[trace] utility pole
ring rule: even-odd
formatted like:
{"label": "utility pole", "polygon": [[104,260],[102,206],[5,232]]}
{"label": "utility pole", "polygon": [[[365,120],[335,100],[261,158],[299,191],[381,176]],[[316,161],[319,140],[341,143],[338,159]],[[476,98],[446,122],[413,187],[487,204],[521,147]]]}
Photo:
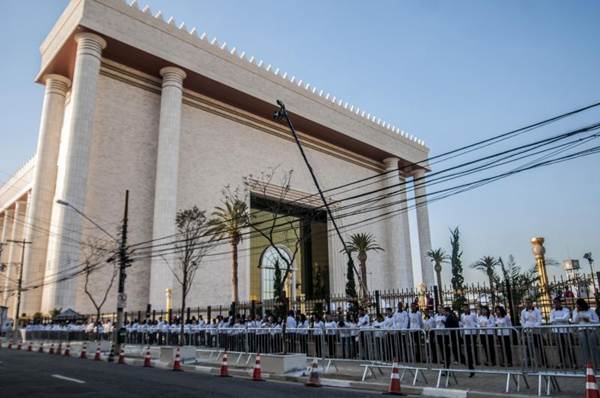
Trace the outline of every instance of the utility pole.
{"label": "utility pole", "polygon": [[22,282],[23,276],[24,261],[25,245],[33,243],[31,241],[21,240],[7,240],[7,242],[18,244],[22,246],[21,256],[21,260],[19,268],[19,275],[17,283],[17,298],[15,312],[15,321],[13,327],[15,331],[18,329],[18,323],[20,307],[21,299]]}
{"label": "utility pole", "polygon": [[114,338],[116,352],[120,354],[120,347],[121,341],[119,337],[123,327],[124,317],[124,309],[126,305],[127,298],[125,292],[126,268],[130,266],[131,262],[128,251],[127,242],[128,220],[128,212],[129,190],[125,190],[125,198],[124,213],[118,254],[119,268],[119,278],[117,304],[117,324],[115,330]]}
{"label": "utility pole", "polygon": [[277,100],[277,104],[279,105],[279,109],[274,113],[273,118],[277,120],[285,119],[297,145],[306,166],[309,171],[313,181],[322,201],[330,220],[348,258],[348,265],[350,265],[357,276],[359,282],[363,290],[368,293],[365,282],[356,268],[353,261],[352,256],[343,238],[330,208],[311,165],[307,158],[301,143],[293,125],[290,119],[286,108],[284,104],[281,100]]}

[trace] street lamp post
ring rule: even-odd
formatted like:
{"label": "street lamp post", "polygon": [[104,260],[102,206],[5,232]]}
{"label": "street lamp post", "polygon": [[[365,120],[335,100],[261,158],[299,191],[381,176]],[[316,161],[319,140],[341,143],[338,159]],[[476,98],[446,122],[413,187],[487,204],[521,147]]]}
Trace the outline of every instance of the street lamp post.
{"label": "street lamp post", "polygon": [[548,319],[550,310],[549,309],[551,301],[548,286],[548,279],[546,269],[544,239],[543,237],[535,237],[531,239],[532,249],[536,262],[536,268],[539,276],[541,292],[541,302],[542,312],[545,318]]}
{"label": "street lamp post", "polygon": [[434,270],[436,274],[437,283],[438,287],[438,297],[436,297],[438,301],[438,306],[443,306],[442,287],[442,281],[441,277],[442,267],[440,263],[436,262],[434,266]]}
{"label": "street lamp post", "polygon": [[592,253],[590,252],[586,252],[583,257],[587,260],[590,267],[592,282],[594,288],[594,292],[597,293],[598,291],[596,284],[594,272],[593,263]]}

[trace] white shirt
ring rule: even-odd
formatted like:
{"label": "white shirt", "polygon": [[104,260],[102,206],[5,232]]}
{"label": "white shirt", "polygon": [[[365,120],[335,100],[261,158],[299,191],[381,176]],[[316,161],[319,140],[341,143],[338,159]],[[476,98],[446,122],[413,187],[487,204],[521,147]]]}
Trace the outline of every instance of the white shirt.
{"label": "white shirt", "polygon": [[496,327],[501,328],[503,329],[497,329],[497,334],[501,336],[510,336],[511,332],[510,328],[512,327],[512,323],[510,318],[507,314],[505,317],[498,317],[495,319],[495,323]]}
{"label": "white shirt", "polygon": [[404,311],[400,312],[396,311],[393,315],[394,325],[395,328],[400,329],[407,329],[409,324],[409,317],[408,312]]}
{"label": "white shirt", "polygon": [[360,328],[365,328],[369,326],[370,322],[369,316],[370,315],[366,314],[365,315],[359,318],[357,326]]}
{"label": "white shirt", "polygon": [[[381,321],[381,322],[376,320],[372,322],[372,327],[376,329],[381,329],[383,326],[383,321]],[[382,338],[383,336],[383,332],[378,330],[373,333],[374,337],[378,338]]]}
{"label": "white shirt", "polygon": [[540,311],[536,308],[532,308],[531,310],[523,309],[521,313],[521,323],[523,327],[537,327],[541,326],[542,322],[542,316]]}
{"label": "white shirt", "polygon": [[422,315],[420,311],[415,311],[417,312],[410,312],[409,315],[409,326],[410,330],[419,330],[423,329],[423,324]]}
{"label": "white shirt", "polygon": [[495,326],[495,318],[492,314],[489,317],[481,315],[478,318],[478,325],[481,330],[481,334],[492,335],[494,335],[495,330],[493,329]]}
{"label": "white shirt", "polygon": [[424,326],[424,330],[429,331],[436,328],[436,323],[435,318],[431,317],[428,318],[423,320]]}
{"label": "white shirt", "polygon": [[[573,323],[581,325],[598,324],[599,320],[598,316],[595,312],[590,309],[583,311],[578,311],[576,308],[573,312]],[[579,329],[584,329],[583,327]]]}
{"label": "white shirt", "polygon": [[325,325],[322,320],[314,323],[314,335],[322,335]]}
{"label": "white shirt", "polygon": [[328,321],[330,322],[325,322],[325,324],[324,326],[326,330],[326,334],[329,335],[335,335],[336,333],[335,329],[337,329],[337,325],[335,321]]}
{"label": "white shirt", "polygon": [[464,330],[464,335],[472,335],[477,334],[477,330],[478,326],[478,317],[473,311],[468,314],[461,314],[460,319],[460,325]]}
{"label": "white shirt", "polygon": [[286,319],[286,329],[292,329],[292,332],[296,332],[293,329],[296,329],[297,325],[297,323],[294,317],[290,316],[289,315]]}
{"label": "white shirt", "polygon": [[[569,323],[570,317],[570,313],[569,308],[563,307],[559,310],[553,308],[550,314],[550,323],[554,325],[564,325]],[[553,328],[553,333],[568,333],[568,328]]]}
{"label": "white shirt", "polygon": [[[436,314],[434,317],[435,324],[435,328],[438,329],[445,329],[445,326],[446,316],[445,316],[441,314]],[[443,330],[441,331],[435,333],[442,334],[448,334],[448,330]]]}
{"label": "white shirt", "polygon": [[388,317],[386,317],[383,322],[383,328],[388,329],[392,329],[394,325],[393,315]]}

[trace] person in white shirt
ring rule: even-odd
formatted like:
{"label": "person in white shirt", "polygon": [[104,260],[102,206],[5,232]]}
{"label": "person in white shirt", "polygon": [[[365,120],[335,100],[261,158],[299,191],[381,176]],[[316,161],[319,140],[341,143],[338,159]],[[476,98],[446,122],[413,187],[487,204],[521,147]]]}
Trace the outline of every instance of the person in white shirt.
{"label": "person in white shirt", "polygon": [[320,314],[315,314],[313,317],[313,332],[315,343],[315,349],[317,357],[322,357],[323,335],[325,325],[321,318]]}
{"label": "person in white shirt", "polygon": [[440,355],[439,356],[439,361],[445,364],[449,364],[450,358],[450,342],[449,333],[445,326],[446,320],[446,316],[445,309],[439,307],[437,312],[433,318],[435,325],[435,336]]}
{"label": "person in white shirt", "polygon": [[396,357],[401,361],[405,361],[408,360],[407,355],[408,351],[407,346],[407,331],[409,324],[409,316],[408,312],[404,310],[404,305],[402,302],[398,302],[397,309],[393,314],[394,328],[398,330],[396,334],[398,343],[395,352]]}
{"label": "person in white shirt", "polygon": [[[576,308],[573,313],[573,323],[581,326],[578,331],[578,335],[580,343],[581,355],[583,363],[592,362],[594,369],[600,368],[600,353],[598,347],[598,340],[597,333],[599,321],[599,317],[595,312],[591,310],[589,304],[582,298],[576,299]],[[594,324],[596,328],[589,326]]]}
{"label": "person in white shirt", "polygon": [[374,352],[371,354],[374,354],[376,359],[383,358],[385,350],[384,349],[384,333],[382,330],[384,322],[384,318],[381,313],[377,314],[375,319],[371,325],[374,330],[370,335],[372,340],[374,343]]}
{"label": "person in white shirt", "polygon": [[431,313],[429,308],[423,308],[423,323],[424,329],[426,333],[426,343],[429,347],[431,354],[432,363],[438,363],[436,344],[436,339],[435,332],[436,324],[434,316]]}
{"label": "person in white shirt", "polygon": [[384,335],[386,340],[386,348],[384,353],[383,361],[389,362],[393,360],[396,355],[397,348],[396,339],[396,334],[393,330],[394,324],[392,309],[388,306],[386,309],[386,315],[383,322],[382,327],[385,331]]}
{"label": "person in white shirt", "polygon": [[[469,369],[474,369],[474,362],[479,363],[476,340],[478,331],[478,319],[477,314],[473,311],[471,311],[469,304],[463,304],[463,312],[460,317],[460,326],[463,330],[467,364]],[[474,377],[473,372],[468,377]]]}
{"label": "person in white shirt", "polygon": [[399,329],[408,329],[409,321],[409,316],[408,312],[404,311],[403,304],[402,302],[398,302],[397,310],[393,315],[394,324],[394,328]]}
{"label": "person in white shirt", "polygon": [[540,311],[532,305],[534,304],[529,296],[524,299],[524,308],[521,312],[521,325],[524,329],[524,334],[527,351],[527,366],[546,366],[547,361],[542,338],[539,327],[542,325],[542,316]]}
{"label": "person in white shirt", "polygon": [[333,319],[332,315],[329,312],[326,316],[326,321],[324,326],[327,340],[328,352],[330,358],[335,358],[336,339],[336,335],[337,323]]}
{"label": "person in white shirt", "polygon": [[486,357],[486,366],[496,366],[496,352],[494,331],[495,323],[495,317],[491,314],[488,306],[483,304],[480,308],[480,314],[478,318],[478,325],[480,332],[480,337]]}
{"label": "person in white shirt", "polygon": [[358,336],[359,340],[359,344],[362,349],[359,350],[361,354],[361,358],[359,359],[366,360],[367,358],[368,346],[367,344],[369,340],[366,330],[370,328],[370,320],[369,315],[363,307],[359,308],[357,327],[359,330],[359,334]]}
{"label": "person in white shirt", "polygon": [[285,323],[285,327],[287,344],[287,352],[296,352],[296,340],[297,326],[297,322],[294,315],[294,310],[288,311]]}
{"label": "person in white shirt", "polygon": [[305,353],[303,354],[308,354],[308,342],[309,326],[310,328],[309,322],[305,314],[300,314],[299,319],[297,322],[297,335],[299,342],[300,348],[300,352]]}
{"label": "person in white shirt", "polygon": [[351,319],[351,315],[349,312],[344,320],[342,317],[337,324],[339,336],[340,337],[342,352],[342,357],[346,359],[351,358],[352,345],[351,328],[352,324]]}
{"label": "person in white shirt", "polygon": [[495,326],[499,329],[496,329],[498,337],[499,346],[501,347],[502,359],[499,366],[505,366],[512,367],[512,346],[511,342],[512,326],[511,320],[504,307],[498,305],[495,308],[496,317],[495,318]]}
{"label": "person in white shirt", "polygon": [[[569,328],[561,327],[557,328],[552,328],[553,336],[555,339],[555,344],[558,345],[559,357],[560,362],[558,366],[560,368],[570,368],[574,365],[575,355],[573,348],[573,341],[572,341]],[[562,305],[561,297],[558,296],[553,299],[554,307],[550,314],[550,319],[549,323],[553,325],[569,325],[571,313],[568,308]]]}
{"label": "person in white shirt", "polygon": [[422,337],[423,324],[422,315],[419,309],[417,301],[411,303],[411,310],[409,314],[410,345],[414,350],[414,361],[421,362],[421,357],[423,340]]}

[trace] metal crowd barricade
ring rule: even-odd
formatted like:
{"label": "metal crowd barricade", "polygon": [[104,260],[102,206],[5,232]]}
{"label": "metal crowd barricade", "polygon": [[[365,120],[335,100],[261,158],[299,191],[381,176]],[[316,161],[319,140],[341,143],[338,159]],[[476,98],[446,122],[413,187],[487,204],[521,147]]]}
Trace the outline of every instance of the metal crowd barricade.
{"label": "metal crowd barricade", "polygon": [[[354,361],[364,367],[363,380],[369,375],[376,376],[375,371],[390,368],[393,362],[397,362],[403,372],[413,374],[413,385],[421,378],[426,382],[424,370],[437,372],[437,387],[444,381],[447,387],[452,379],[457,382],[456,373],[474,373],[506,375],[506,391],[510,391],[511,381],[519,391],[521,382],[528,384],[527,377],[538,377],[538,392],[544,387],[547,393],[560,388],[557,380],[561,377],[584,377],[583,370],[587,361],[591,361],[596,369],[600,368],[600,324],[573,325],[551,325],[532,328],[520,327],[500,328],[496,327],[467,329],[463,328],[422,330],[366,328],[339,328],[335,329],[309,328],[255,328],[206,326],[202,328],[189,326],[184,333],[184,343],[203,348],[219,356],[225,351],[239,354],[237,361],[241,360],[243,354],[248,356],[247,363],[253,354],[259,352],[265,354],[299,353],[326,361],[326,370],[337,361]],[[130,344],[159,345],[179,344],[179,329],[150,326],[139,329],[130,329],[125,340]],[[95,340],[111,340],[112,333],[88,333],[72,330],[26,330],[26,339],[52,341]]]}
{"label": "metal crowd barricade", "polygon": [[538,378],[538,395],[541,395],[544,389],[547,396],[554,390],[560,391],[559,378],[585,378],[585,368],[587,361],[591,362],[595,369],[600,368],[600,324],[580,324],[576,325],[551,325],[534,328],[522,328],[524,343],[525,360],[529,374]]}

